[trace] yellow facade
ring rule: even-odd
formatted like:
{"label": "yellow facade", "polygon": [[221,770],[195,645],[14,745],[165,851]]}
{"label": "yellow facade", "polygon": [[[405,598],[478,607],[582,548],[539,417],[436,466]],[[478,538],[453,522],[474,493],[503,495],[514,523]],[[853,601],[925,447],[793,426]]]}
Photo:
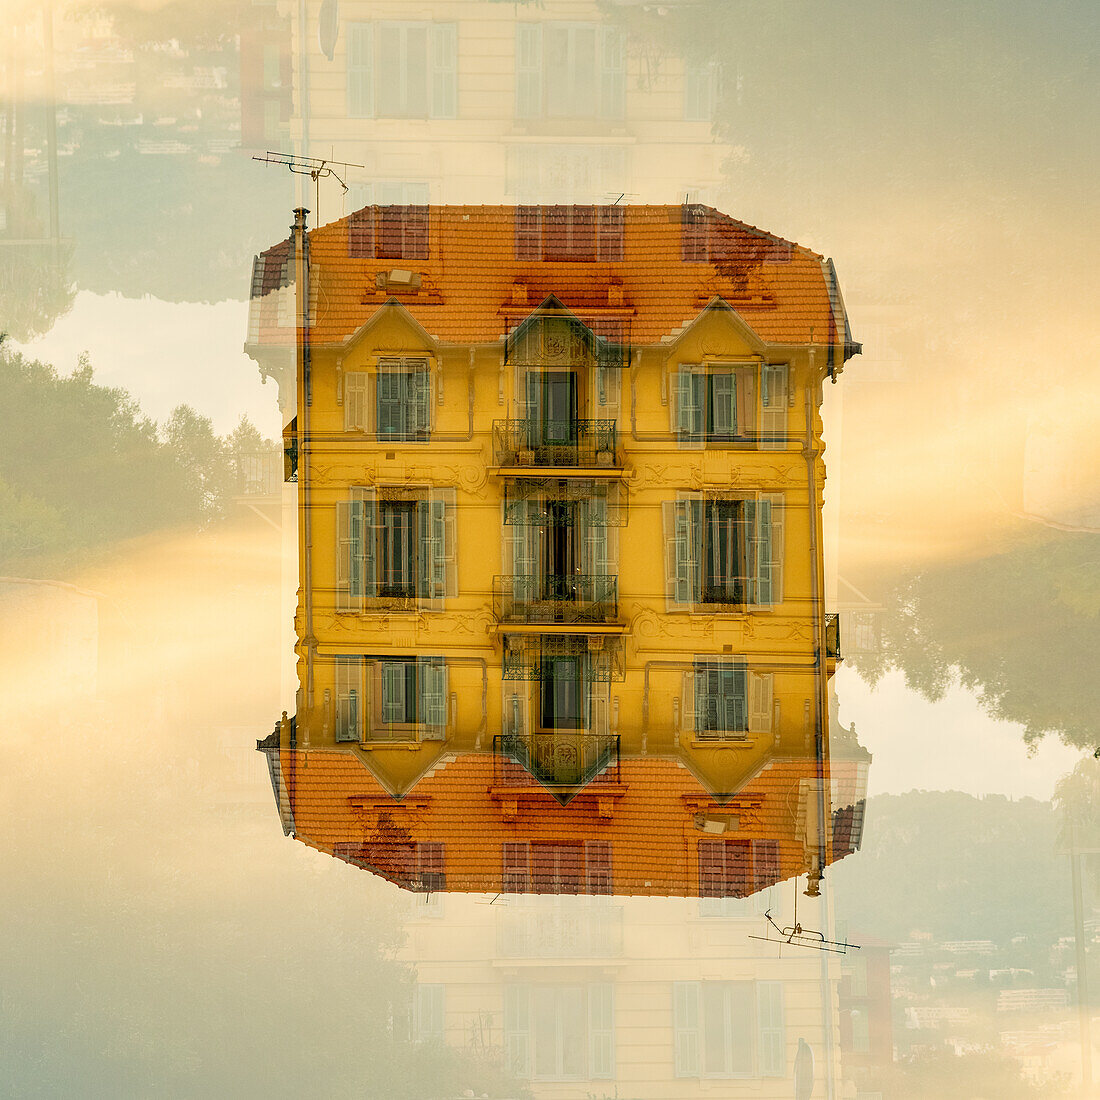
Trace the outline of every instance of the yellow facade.
{"label": "yellow facade", "polygon": [[[550,744],[550,782],[573,791],[586,780],[585,753],[613,741],[617,754],[678,758],[719,798],[730,797],[773,756],[827,756],[826,682],[837,659],[823,603],[821,533],[824,469],[819,410],[822,381],[851,350],[837,343],[764,341],[736,309],[717,299],[697,309],[663,340],[625,340],[610,360],[586,317],[555,300],[510,306],[516,322],[498,317],[501,339],[454,342],[429,334],[430,312],[394,297],[368,308],[343,341],[309,340],[308,371],[299,352],[297,420],[300,565],[297,745],[351,751],[399,798],[446,755],[493,747],[511,734],[524,741],[528,766]],[[600,501],[582,547],[570,546],[568,592],[531,600],[516,579],[522,518]],[[533,394],[554,373],[571,374],[569,420],[586,426],[562,454],[508,432],[531,421]],[[439,542],[406,585],[356,590],[356,568],[382,568],[385,539],[431,539]],[[384,388],[415,376],[419,420],[403,422],[396,438],[380,438]],[[583,669],[573,689],[587,696],[567,728],[546,719],[558,687],[546,687],[550,667]],[[703,394],[709,417],[729,397],[737,432],[685,431],[683,409],[693,395]],[[310,326],[316,326],[326,287],[323,267],[314,261]],[[348,531],[366,515],[384,516],[364,544]],[[556,529],[543,523],[532,545],[544,564]],[[409,662],[403,684],[383,681],[402,657]],[[694,550],[677,541],[678,525],[693,524]],[[348,566],[350,541],[357,561],[376,553],[379,562]],[[559,760],[572,737],[574,772]],[[740,578],[720,573],[738,555]],[[708,589],[715,568],[726,588]],[[417,692],[417,707],[393,701]],[[511,257],[487,256],[487,264],[507,264]]]}

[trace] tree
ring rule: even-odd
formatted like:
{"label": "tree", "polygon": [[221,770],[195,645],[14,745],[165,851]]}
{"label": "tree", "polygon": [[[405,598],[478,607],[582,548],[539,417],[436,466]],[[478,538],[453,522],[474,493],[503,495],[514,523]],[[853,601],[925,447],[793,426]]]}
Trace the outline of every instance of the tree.
{"label": "tree", "polygon": [[1100,685],[1084,655],[1100,652],[1100,606],[1094,574],[1100,548],[1099,536],[1043,529],[1020,532],[1006,550],[970,562],[954,562],[898,582],[886,600],[880,652],[851,659],[862,676],[873,684],[890,668],[902,669],[909,686],[934,702],[956,681],[977,693],[985,710],[994,718],[1022,724],[1026,741],[1033,745],[1047,733],[1057,733],[1066,743],[1091,750],[1097,743],[1096,713],[1100,712]]}

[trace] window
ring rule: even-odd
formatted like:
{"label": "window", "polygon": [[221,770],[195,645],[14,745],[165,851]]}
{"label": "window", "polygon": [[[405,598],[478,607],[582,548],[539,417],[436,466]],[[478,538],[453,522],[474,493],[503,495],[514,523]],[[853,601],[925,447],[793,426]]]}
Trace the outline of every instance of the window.
{"label": "window", "polygon": [[716,106],[721,88],[721,69],[717,62],[686,61],[684,68],[684,121],[712,122],[714,118]]}
{"label": "window", "polygon": [[383,205],[366,207],[355,212],[348,218],[348,257],[353,258],[413,260],[429,258],[430,208],[426,205]]}
{"label": "window", "polygon": [[597,982],[584,985],[532,985],[512,982],[505,986],[504,1021],[506,1068],[517,1076],[546,1081],[609,1078],[614,1075],[614,989],[611,983]]}
{"label": "window", "polygon": [[670,605],[721,604],[738,606],[766,606],[782,602],[782,497],[774,494],[756,498],[694,497],[664,503],[666,551],[666,590]]}
{"label": "window", "polygon": [[419,1041],[442,1043],[444,1035],[444,1018],[445,986],[441,984],[418,983],[415,992],[415,1007],[414,1024],[416,1037]]}
{"label": "window", "polygon": [[612,891],[612,850],[609,842],[588,840],[583,843],[505,842],[502,849],[503,872],[502,893],[529,893],[609,895]]}
{"label": "window", "polygon": [[588,685],[584,658],[579,655],[546,657],[543,663],[540,690],[540,715],[542,728],[549,730],[578,730],[588,727]]}
{"label": "window", "polygon": [[736,367],[680,365],[675,377],[675,398],[672,404],[673,430],[681,443],[732,442],[753,437],[755,421],[755,369],[750,367]]}
{"label": "window", "polygon": [[520,119],[572,119],[587,118],[622,119],[625,112],[625,37],[619,28],[589,24],[547,23],[519,23],[517,27],[516,60],[516,116]]}
{"label": "window", "polygon": [[445,596],[456,594],[454,490],[430,489],[396,499],[380,499],[371,490],[357,490],[351,499],[337,503],[336,605],[338,611],[360,611],[370,609],[372,600],[383,606],[396,600],[407,603],[431,601],[440,606]]}
{"label": "window", "polygon": [[780,877],[778,841],[766,838],[738,838],[702,839],[698,841],[699,869],[699,892],[701,898],[743,898],[773,885]]}
{"label": "window", "polygon": [[778,982],[738,982],[701,981],[673,983],[674,1059],[675,1074],[679,1077],[717,1077],[786,1076],[786,1047],[782,984]]}
{"label": "window", "polygon": [[[448,669],[442,657],[384,658],[346,656],[335,658],[335,741],[340,742],[383,740],[442,740],[446,735],[449,716]],[[442,859],[441,849],[437,857],[429,853],[418,871],[429,876],[425,889],[441,889]]]}
{"label": "window", "polygon": [[555,205],[536,206],[517,206],[515,217],[515,251],[517,260],[593,262],[617,261],[623,259],[623,208],[615,206]]}
{"label": "window", "polygon": [[417,22],[348,23],[347,34],[347,107],[349,116],[355,118],[455,118],[457,113],[457,24]]}
{"label": "window", "polygon": [[766,733],[772,729],[773,674],[748,670],[743,661],[727,659],[698,659],[683,679],[682,720],[683,728],[701,739],[724,739],[744,737],[748,733]]}
{"label": "window", "polygon": [[381,359],[376,373],[361,371],[347,371],[343,376],[344,430],[368,433],[383,441],[428,441],[431,436],[434,381],[427,359]]}

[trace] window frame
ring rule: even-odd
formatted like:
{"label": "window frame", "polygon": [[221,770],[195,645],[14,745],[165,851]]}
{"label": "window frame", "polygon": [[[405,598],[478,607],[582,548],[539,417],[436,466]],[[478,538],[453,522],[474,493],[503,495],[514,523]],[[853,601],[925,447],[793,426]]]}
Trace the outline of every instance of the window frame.
{"label": "window frame", "polygon": [[[456,118],[458,114],[458,23],[453,21],[421,20],[350,20],[346,22],[345,89],[348,117],[358,119],[426,120]],[[423,30],[423,86],[417,89],[408,69],[410,33]],[[397,103],[385,100],[386,89],[396,84]],[[390,49],[385,38],[397,33],[398,43]],[[423,110],[413,101],[414,93],[423,97]],[[396,75],[385,67],[397,64]]]}

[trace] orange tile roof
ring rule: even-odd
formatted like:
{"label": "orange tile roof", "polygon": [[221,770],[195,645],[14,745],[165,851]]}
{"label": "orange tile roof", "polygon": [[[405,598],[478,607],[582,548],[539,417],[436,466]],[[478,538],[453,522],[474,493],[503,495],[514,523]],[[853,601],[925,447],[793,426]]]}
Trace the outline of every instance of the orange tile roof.
{"label": "orange tile roof", "polygon": [[[765,885],[806,872],[808,864],[798,815],[805,810],[805,780],[813,780],[816,766],[810,757],[773,760],[729,802],[719,805],[677,761],[655,758],[623,760],[619,774],[592,782],[565,807],[534,782],[516,785],[510,768],[502,771],[500,758],[487,753],[464,754],[433,770],[403,799],[393,799],[351,752],[284,750],[278,755],[296,837],[304,842],[411,888],[418,885],[401,859],[411,844],[443,843],[447,891],[496,892],[502,889],[502,853],[505,842],[560,843],[602,840],[611,844],[614,894],[698,896],[698,841],[713,838],[694,826],[696,813],[737,823],[719,838],[777,841],[778,866]],[[850,812],[836,811],[827,862],[848,855],[852,849]],[[832,761],[826,773],[858,798],[863,797],[855,772],[858,761]]]}
{"label": "orange tile roof", "polygon": [[[827,273],[821,255],[708,208],[642,205],[621,207],[521,208],[502,206],[371,207],[309,232],[314,345],[344,342],[392,297],[404,304],[428,333],[444,344],[490,343],[499,340],[551,293],[588,323],[622,322],[630,344],[654,344],[678,334],[716,296],[731,306],[766,343],[836,342],[838,338]],[[256,300],[288,278],[287,241],[258,256],[253,295]],[[377,253],[402,251],[383,244],[383,217],[416,223],[405,257],[384,258]],[[378,287],[377,275],[396,269],[408,270],[421,278],[417,288]],[[522,214],[516,211],[542,210],[533,248],[522,245]],[[621,224],[621,242],[604,249],[600,233],[590,239],[591,225]],[[286,343],[287,332],[265,315],[259,342]],[[531,254],[592,257],[583,259],[522,258]],[[408,258],[408,252],[427,253],[422,259]],[[582,225],[576,237],[566,224]]]}

